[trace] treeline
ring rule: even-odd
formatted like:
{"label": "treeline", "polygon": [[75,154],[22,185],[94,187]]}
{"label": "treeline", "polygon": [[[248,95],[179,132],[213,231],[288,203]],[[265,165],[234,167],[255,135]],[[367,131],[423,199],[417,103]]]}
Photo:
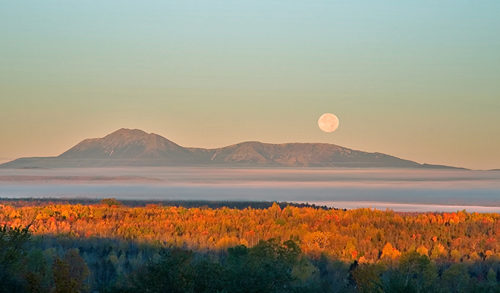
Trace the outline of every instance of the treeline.
{"label": "treeline", "polygon": [[21,199],[17,198],[0,198],[0,205],[10,205],[15,207],[48,205],[75,204],[90,205],[108,202],[114,202],[120,205],[131,207],[143,207],[149,205],[153,205],[172,206],[188,208],[220,208],[225,207],[235,209],[243,209],[247,208],[260,209],[266,209],[270,207],[274,204],[278,204],[281,208],[285,208],[286,206],[303,207],[309,207],[319,209],[336,209],[330,207],[306,203],[284,202],[260,201],[224,201],[194,200],[135,200],[131,199],[119,201],[113,198],[108,198],[103,200],[99,199],[75,198],[71,199],[53,198],[25,198]]}
{"label": "treeline", "polygon": [[322,255],[316,259],[306,256],[295,241],[289,240],[283,242],[276,239],[262,240],[253,247],[239,245],[220,251],[195,252],[191,250],[157,244],[149,244],[113,239],[85,239],[68,236],[32,236],[28,229],[4,227],[0,228],[0,292],[199,292],[488,292],[499,292],[500,262],[492,258],[478,262],[449,263],[433,261],[429,257],[414,251],[403,253],[397,262],[386,260],[375,263],[344,262]]}

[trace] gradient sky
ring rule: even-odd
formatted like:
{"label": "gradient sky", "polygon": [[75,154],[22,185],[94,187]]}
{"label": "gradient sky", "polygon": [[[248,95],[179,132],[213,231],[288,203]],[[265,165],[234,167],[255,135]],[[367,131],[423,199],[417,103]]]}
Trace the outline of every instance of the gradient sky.
{"label": "gradient sky", "polygon": [[[26,156],[57,155],[84,138],[103,136],[119,128],[137,128],[160,134],[184,146],[217,147],[248,140],[271,142],[326,142],[367,151],[377,151],[417,161],[477,168],[500,168],[500,1],[291,1],[14,1],[0,0],[0,161]],[[334,112],[340,119],[340,128],[332,134],[320,132],[316,120],[324,112]]]}

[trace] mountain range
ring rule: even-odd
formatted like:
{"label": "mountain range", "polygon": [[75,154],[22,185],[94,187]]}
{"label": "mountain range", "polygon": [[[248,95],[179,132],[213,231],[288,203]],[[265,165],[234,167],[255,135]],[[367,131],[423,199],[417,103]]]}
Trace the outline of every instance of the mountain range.
{"label": "mountain range", "polygon": [[332,144],[320,143],[295,143],[273,144],[253,141],[240,143],[220,148],[210,149],[183,147],[159,135],[136,129],[120,129],[102,138],[85,139],[70,149],[56,157],[33,157],[21,158],[2,164],[0,168],[49,168],[72,167],[103,167],[126,166],[215,166],[238,167],[304,167],[379,168],[455,168],[447,166],[423,164],[376,152],[372,153],[355,150]]}

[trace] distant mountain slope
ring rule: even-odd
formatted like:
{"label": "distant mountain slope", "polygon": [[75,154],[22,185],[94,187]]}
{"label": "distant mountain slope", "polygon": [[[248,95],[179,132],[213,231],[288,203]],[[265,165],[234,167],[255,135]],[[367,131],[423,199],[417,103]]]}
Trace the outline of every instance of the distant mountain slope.
{"label": "distant mountain slope", "polygon": [[419,164],[414,162],[379,153],[369,153],[350,149],[331,144],[317,143],[301,143],[271,144],[256,142],[245,142],[242,143],[218,149],[212,150],[213,154],[211,158],[211,162],[226,164],[232,164],[236,163],[262,165],[277,166],[336,167],[419,167]]}
{"label": "distant mountain slope", "polygon": [[411,161],[380,153],[371,153],[354,150],[331,144],[319,143],[298,143],[272,144],[257,142],[245,142],[225,147],[213,149],[191,148],[183,147],[163,137],[153,133],[149,134],[141,130],[133,129],[120,129],[102,138],[96,138],[84,140],[59,156],[55,157],[22,158],[0,165],[3,168],[47,168],[70,167],[99,167],[122,166],[170,166],[195,165],[267,167],[348,167],[363,168],[367,167],[394,168],[452,168],[452,167],[421,164]]}

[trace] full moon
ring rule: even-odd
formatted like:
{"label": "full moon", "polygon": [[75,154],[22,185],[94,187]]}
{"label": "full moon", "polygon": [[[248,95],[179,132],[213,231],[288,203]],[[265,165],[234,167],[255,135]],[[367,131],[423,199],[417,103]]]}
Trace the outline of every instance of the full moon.
{"label": "full moon", "polygon": [[328,133],[334,132],[338,127],[339,125],[339,120],[337,116],[333,114],[329,113],[324,113],[326,114],[321,115],[319,119],[318,120],[318,125],[321,130]]}

